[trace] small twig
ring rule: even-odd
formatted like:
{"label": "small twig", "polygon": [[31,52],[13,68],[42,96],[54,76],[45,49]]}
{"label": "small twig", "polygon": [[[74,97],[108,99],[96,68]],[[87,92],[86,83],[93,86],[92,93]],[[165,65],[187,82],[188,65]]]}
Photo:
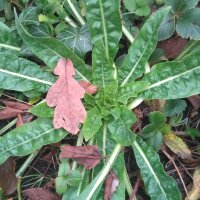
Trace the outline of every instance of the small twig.
{"label": "small twig", "polygon": [[176,170],[181,181],[185,191],[188,199],[190,199],[188,193],[186,186],[180,173],[177,166],[176,165],[173,158],[169,155],[166,151],[162,150],[163,152],[168,158],[172,163],[174,166]]}
{"label": "small twig", "polygon": [[17,188],[18,200],[22,200],[21,191],[21,177],[18,177]]}
{"label": "small twig", "polygon": [[137,179],[136,183],[132,192],[130,199],[131,200],[134,198],[137,191],[139,187],[141,180],[141,178],[140,175]]}

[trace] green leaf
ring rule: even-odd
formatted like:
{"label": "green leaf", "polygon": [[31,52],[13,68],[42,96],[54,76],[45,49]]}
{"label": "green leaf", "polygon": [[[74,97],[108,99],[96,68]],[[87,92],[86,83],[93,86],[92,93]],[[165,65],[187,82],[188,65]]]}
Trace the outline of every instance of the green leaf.
{"label": "green leaf", "polygon": [[149,115],[149,121],[153,124],[159,127],[163,127],[164,123],[165,125],[166,119],[162,113],[157,111],[153,111],[155,112],[151,112]]}
{"label": "green leaf", "polygon": [[108,128],[112,135],[112,138],[118,143],[124,146],[127,146],[132,144],[135,139],[135,135],[130,129],[132,125],[136,122],[136,118],[132,111],[125,107],[121,107],[121,114],[119,118],[118,119],[114,119],[108,124]]}
{"label": "green leaf", "polygon": [[197,4],[200,1],[198,0],[166,0],[166,5],[171,6],[172,6],[172,10],[175,12],[180,12],[186,9],[194,8]]}
{"label": "green leaf", "polygon": [[155,151],[158,151],[160,148],[163,142],[163,137],[162,133],[155,125],[151,124],[146,126],[145,126],[140,135],[145,141],[148,145],[152,147]]}
{"label": "green leaf", "polygon": [[199,74],[200,76],[200,52],[194,52],[188,56],[182,61],[184,62],[167,62],[155,65],[154,66],[151,70],[142,80],[151,82],[151,85],[147,87],[147,89],[142,93],[141,97],[147,99],[172,99],[183,98],[194,95],[200,93],[200,88],[196,86],[200,84]]}
{"label": "green leaf", "polygon": [[199,40],[200,38],[200,21],[198,20],[200,17],[200,8],[191,8],[193,9],[188,9],[182,14],[180,16],[177,21],[176,28],[177,33],[182,37],[185,38],[189,38],[195,40]]}
{"label": "green leaf", "polygon": [[98,88],[103,88],[103,90],[105,90],[107,85],[111,84],[114,80],[115,69],[106,57],[105,55],[102,55],[102,52],[104,52],[105,48],[102,41],[100,40],[95,43],[92,54],[92,58],[93,74],[94,84],[98,86]]}
{"label": "green leaf", "polygon": [[54,114],[54,112],[53,108],[51,108],[48,106],[47,106],[46,102],[41,102],[43,103],[40,103],[36,105],[30,109],[29,108],[29,112],[38,117],[45,117],[49,118],[50,117],[52,118]]}
{"label": "green leaf", "polygon": [[181,113],[185,110],[187,105],[185,101],[180,99],[172,99],[174,100],[170,100],[166,101],[165,105],[164,106],[163,111],[166,117],[170,117],[176,114],[180,114]]}
{"label": "green leaf", "polygon": [[60,57],[61,58],[62,57],[71,59],[76,68],[76,71],[79,76],[83,79],[89,78],[90,76],[90,71],[87,69],[85,64],[83,60],[75,54],[65,45],[60,41],[53,38],[47,37],[49,38],[41,37],[34,37],[27,32],[20,22],[18,18],[16,12],[15,14],[15,21],[17,29],[18,32],[21,37],[30,50],[50,67],[55,67]]}
{"label": "green leaf", "polygon": [[118,43],[121,37],[121,29],[122,29],[120,13],[120,1],[118,0],[84,0],[84,4],[86,11],[86,15],[87,21],[91,35],[91,38],[94,45],[98,40],[103,40],[103,43],[105,47],[105,52],[106,57],[111,59],[112,60],[113,60],[115,56],[118,49]]}
{"label": "green leaf", "polygon": [[62,129],[55,129],[53,126],[52,122],[52,118],[40,118],[30,123],[25,124],[9,132],[5,135],[0,138],[0,164],[1,164],[7,160],[10,156],[24,156],[29,154],[45,145],[58,142],[59,141],[63,139],[67,134],[67,132]]}
{"label": "green leaf", "polygon": [[6,25],[4,23],[0,22],[0,31],[1,35],[0,40],[0,49],[3,48],[19,51],[21,50],[19,49],[21,48],[17,47],[16,41],[12,33],[10,28]]}
{"label": "green leaf", "polygon": [[97,107],[94,107],[94,108],[88,111],[87,113],[87,117],[85,123],[83,125],[83,135],[86,141],[87,141],[93,137],[98,131],[102,125],[102,120],[101,122],[102,117],[100,111]]}
{"label": "green leaf", "polygon": [[81,57],[84,57],[87,52],[92,50],[92,45],[91,41],[90,36],[87,25],[85,25],[80,28],[77,28],[69,27],[66,29],[65,29],[57,35],[57,38],[64,43],[75,53]]}
{"label": "green leaf", "polygon": [[167,39],[172,36],[175,30],[175,17],[172,11],[170,11],[163,21],[159,29],[158,35],[158,39],[159,41]]}
{"label": "green leaf", "polygon": [[21,92],[34,90],[40,92],[46,92],[55,81],[56,79],[53,75],[47,72],[46,72],[37,65],[34,63],[24,59],[11,54],[1,53],[0,54],[1,59],[0,66],[0,88],[10,90],[21,91]]}
{"label": "green leaf", "polygon": [[119,94],[118,101],[124,103],[122,104],[127,104],[127,101],[132,97],[137,97],[138,95],[138,93],[142,92],[149,84],[148,82],[138,81],[134,82],[131,82],[126,84],[126,85],[119,88]]}
{"label": "green leaf", "polygon": [[163,20],[166,16],[168,13],[170,8],[168,7],[157,11],[148,19],[141,29],[137,37],[129,49],[128,55],[127,56],[123,65],[119,70],[119,77],[122,84],[120,85],[124,86],[127,82],[133,81],[144,73],[145,69],[145,65],[156,46],[157,42],[157,36],[159,28]]}
{"label": "green leaf", "polygon": [[186,134],[190,136],[194,141],[196,137],[200,137],[200,131],[194,128],[187,128],[185,132],[186,132]]}
{"label": "green leaf", "polygon": [[139,16],[145,16],[149,15],[151,10],[150,11],[149,5],[149,1],[147,0],[124,0],[124,4],[127,10],[129,10],[129,11],[134,13]]}
{"label": "green leaf", "polygon": [[151,199],[156,200],[181,200],[181,195],[178,189],[176,182],[169,176],[165,173],[162,165],[159,158],[158,154],[141,139],[137,137],[132,146],[134,151],[135,157],[138,165],[140,169],[142,178],[144,182],[145,188],[146,191],[151,198]]}

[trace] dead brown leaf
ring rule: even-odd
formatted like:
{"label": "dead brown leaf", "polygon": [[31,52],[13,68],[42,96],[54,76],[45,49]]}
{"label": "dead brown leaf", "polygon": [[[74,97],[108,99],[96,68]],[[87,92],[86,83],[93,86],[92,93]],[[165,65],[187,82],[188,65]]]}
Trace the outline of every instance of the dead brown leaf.
{"label": "dead brown leaf", "polygon": [[172,132],[171,132],[167,134],[164,134],[164,141],[165,143],[170,149],[172,151],[176,154],[178,155],[183,159],[193,159],[192,156],[192,154],[186,143],[178,136],[177,136]]}
{"label": "dead brown leaf", "polygon": [[8,119],[17,117],[19,113],[20,114],[23,114],[27,112],[30,107],[31,109],[31,106],[27,104],[18,102],[11,101],[5,100],[1,100],[2,103],[6,105],[6,107],[2,110],[0,112],[0,120]]}
{"label": "dead brown leaf", "polygon": [[194,171],[193,178],[193,186],[191,190],[188,195],[189,196],[184,199],[187,200],[196,200],[200,199],[200,167],[198,168]]}
{"label": "dead brown leaf", "polygon": [[159,43],[158,47],[163,49],[165,52],[166,57],[169,59],[173,59],[177,57],[181,52],[185,46],[186,46],[188,42],[187,40],[180,37],[181,36],[176,36],[178,37],[168,39],[168,40],[163,41]]}
{"label": "dead brown leaf", "polygon": [[119,185],[119,180],[117,176],[116,175],[112,169],[111,171],[107,178],[105,182],[104,198],[104,200],[111,200],[113,194],[116,190]]}
{"label": "dead brown leaf", "polygon": [[98,149],[98,146],[94,145],[82,146],[69,146],[65,145],[67,146],[62,146],[61,149],[60,157],[63,158],[70,158],[76,160],[79,164],[84,166],[87,169],[91,169],[95,167],[100,161],[101,160],[101,156]]}
{"label": "dead brown leaf", "polygon": [[30,122],[33,118],[33,116],[29,115],[22,116],[21,114],[18,114],[17,118],[17,122],[16,127],[19,127],[24,124]]}
{"label": "dead brown leaf", "polygon": [[84,96],[85,91],[73,77],[75,75],[75,71],[72,63],[71,60],[67,60],[63,58],[61,59],[60,59],[55,69],[54,70],[54,74],[59,76],[58,80],[57,80],[49,90],[47,94],[46,101],[48,106],[52,107],[56,107],[54,113],[54,117],[53,124],[54,122],[54,127],[58,129],[63,127],[64,129],[73,134],[77,134],[79,131],[79,127],[78,127],[80,123],[84,123],[87,114],[85,109],[81,101],[81,100]]}
{"label": "dead brown leaf", "polygon": [[3,190],[5,195],[9,195],[13,193],[16,189],[17,182],[17,178],[15,174],[15,161],[11,158],[9,158],[4,164],[0,165],[0,186]]}
{"label": "dead brown leaf", "polygon": [[61,197],[59,195],[55,194],[52,192],[48,190],[41,188],[33,188],[29,189],[23,192],[23,194],[27,197],[28,197],[29,200],[61,200]]}
{"label": "dead brown leaf", "polygon": [[94,85],[89,82],[85,81],[79,81],[80,86],[84,89],[86,93],[91,94],[96,94],[97,92],[97,86]]}
{"label": "dead brown leaf", "polygon": [[200,96],[199,95],[195,95],[187,98],[192,105],[195,109],[196,110],[198,110],[200,107]]}

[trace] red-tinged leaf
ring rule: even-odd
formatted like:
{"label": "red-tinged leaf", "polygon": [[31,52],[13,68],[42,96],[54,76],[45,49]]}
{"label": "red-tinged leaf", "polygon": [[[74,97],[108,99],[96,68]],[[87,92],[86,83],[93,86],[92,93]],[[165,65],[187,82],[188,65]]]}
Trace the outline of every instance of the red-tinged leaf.
{"label": "red-tinged leaf", "polygon": [[21,114],[18,114],[17,119],[16,127],[19,127],[23,125],[24,124]]}
{"label": "red-tinged leaf", "polygon": [[94,85],[89,82],[85,81],[79,81],[80,86],[84,89],[86,93],[91,94],[96,94],[97,92],[97,86]]}
{"label": "red-tinged leaf", "polygon": [[98,146],[94,145],[89,145],[91,146],[62,146],[61,149],[60,157],[63,158],[70,158],[76,160],[79,164],[84,166],[87,169],[91,169],[95,167],[100,161],[101,160],[101,156],[98,149]]}
{"label": "red-tinged leaf", "polygon": [[178,36],[177,37],[168,39],[168,40],[163,41],[159,43],[158,47],[162,48],[165,52],[166,57],[169,59],[173,59],[177,57],[181,52],[185,46],[186,46],[188,42],[187,40],[182,38]]}
{"label": "red-tinged leaf", "polygon": [[29,189],[23,192],[23,194],[27,197],[28,197],[29,200],[61,200],[61,197],[59,195],[55,194],[52,192],[48,190],[40,188],[33,188]]}
{"label": "red-tinged leaf", "polygon": [[70,133],[75,134],[79,133],[79,124],[85,122],[86,116],[87,114],[81,100],[84,96],[85,91],[73,77],[75,75],[75,71],[72,62],[63,58],[61,59],[60,59],[54,71],[54,74],[59,76],[58,80],[57,80],[49,90],[46,97],[47,105],[51,107],[56,107],[54,113],[54,127],[58,129],[58,128],[62,128],[62,127]]}
{"label": "red-tinged leaf", "polygon": [[107,178],[105,182],[104,198],[104,200],[111,200],[112,198],[113,193],[114,193],[119,185],[119,180],[117,176],[115,174],[113,170],[111,170],[111,171]]}
{"label": "red-tinged leaf", "polygon": [[32,121],[33,117],[34,116],[28,115],[23,116],[20,114],[18,114],[17,119],[16,127],[19,127],[24,124],[29,122]]}
{"label": "red-tinged leaf", "polygon": [[200,107],[200,96],[199,95],[195,95],[187,98],[195,109],[196,110],[198,110]]}
{"label": "red-tinged leaf", "polygon": [[5,195],[9,195],[13,193],[16,189],[17,182],[17,178],[15,174],[15,161],[11,158],[4,163],[5,164],[0,165],[0,188],[2,188]]}
{"label": "red-tinged leaf", "polygon": [[1,100],[2,103],[6,105],[6,107],[2,110],[0,112],[0,120],[8,119],[17,117],[19,113],[20,114],[23,114],[27,112],[31,107],[30,105],[23,103],[11,101],[3,100]]}

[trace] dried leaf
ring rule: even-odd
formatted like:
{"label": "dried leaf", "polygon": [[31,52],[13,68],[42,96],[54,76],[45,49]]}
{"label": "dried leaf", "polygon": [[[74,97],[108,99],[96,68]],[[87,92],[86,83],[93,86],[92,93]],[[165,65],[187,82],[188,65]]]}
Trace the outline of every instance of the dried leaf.
{"label": "dried leaf", "polygon": [[192,159],[192,155],[190,150],[187,145],[181,138],[177,136],[172,132],[171,132],[167,134],[164,134],[164,141],[165,143],[174,153],[178,155],[183,159]]}
{"label": "dried leaf", "polygon": [[24,124],[29,122],[32,121],[33,117],[34,116],[28,115],[23,116],[20,114],[18,114],[17,119],[16,127],[19,127]]}
{"label": "dried leaf", "polygon": [[112,198],[113,193],[114,193],[119,185],[119,180],[117,176],[115,174],[113,170],[111,170],[111,171],[107,178],[105,182],[104,198],[104,200],[111,200]]}
{"label": "dried leaf", "polygon": [[23,194],[27,197],[28,197],[29,200],[61,200],[61,197],[59,195],[55,194],[48,190],[40,188],[32,188],[30,189],[29,189],[23,192]]}
{"label": "dried leaf", "polygon": [[75,71],[72,62],[63,58],[61,59],[60,59],[55,69],[54,70],[54,74],[59,76],[58,80],[57,80],[49,90],[46,97],[47,105],[51,107],[55,107],[56,106],[54,113],[54,127],[58,129],[62,127],[69,132],[73,134],[77,134],[79,132],[79,128],[78,127],[80,123],[84,123],[87,114],[81,100],[84,96],[85,91],[73,77],[75,75]]}
{"label": "dried leaf", "polygon": [[197,111],[200,106],[200,96],[199,95],[195,95],[187,98],[195,109],[196,109]]}
{"label": "dried leaf", "polygon": [[86,93],[91,94],[96,94],[97,92],[97,86],[94,85],[89,82],[85,81],[79,81],[80,86],[84,89]]}
{"label": "dried leaf", "polygon": [[16,189],[17,182],[17,178],[15,174],[15,161],[11,158],[4,163],[5,164],[0,165],[0,188],[2,188],[4,192],[5,195],[9,195],[13,193]]}
{"label": "dried leaf", "polygon": [[173,59],[177,57],[181,52],[185,46],[186,46],[188,42],[187,40],[182,38],[178,36],[177,37],[168,39],[168,40],[163,41],[159,43],[158,47],[162,48],[165,52],[166,57],[169,59]]}
{"label": "dried leaf", "polygon": [[188,194],[189,199],[186,197],[185,200],[197,200],[200,199],[200,167],[198,168],[194,171],[193,178],[193,186],[191,190]]}
{"label": "dried leaf", "polygon": [[31,107],[30,105],[23,103],[11,101],[3,100],[1,100],[2,103],[6,105],[6,107],[2,110],[0,112],[0,120],[8,119],[17,117],[19,113],[20,114],[23,114],[27,112]]}
{"label": "dried leaf", "polygon": [[77,161],[77,163],[81,164],[82,165],[87,169],[91,169],[95,167],[100,161],[101,160],[101,156],[98,149],[98,146],[94,145],[86,146],[62,146],[61,148],[61,152],[60,157],[63,158],[71,158]]}

